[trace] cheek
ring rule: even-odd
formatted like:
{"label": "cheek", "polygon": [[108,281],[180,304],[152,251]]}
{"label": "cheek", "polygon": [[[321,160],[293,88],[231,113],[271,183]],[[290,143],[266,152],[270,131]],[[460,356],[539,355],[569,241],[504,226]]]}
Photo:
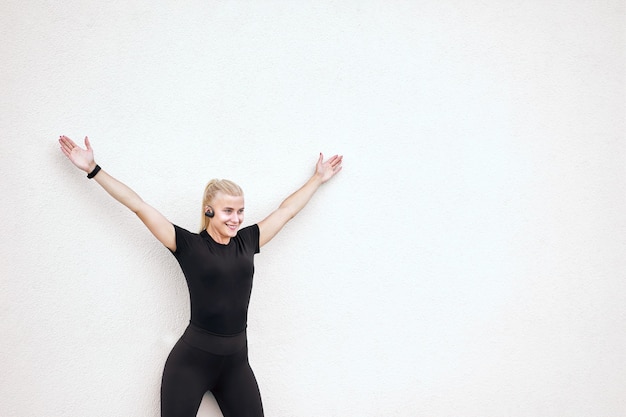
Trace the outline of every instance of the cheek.
{"label": "cheek", "polygon": [[231,217],[225,214],[221,214],[219,217],[219,221],[223,223],[224,223],[228,222]]}

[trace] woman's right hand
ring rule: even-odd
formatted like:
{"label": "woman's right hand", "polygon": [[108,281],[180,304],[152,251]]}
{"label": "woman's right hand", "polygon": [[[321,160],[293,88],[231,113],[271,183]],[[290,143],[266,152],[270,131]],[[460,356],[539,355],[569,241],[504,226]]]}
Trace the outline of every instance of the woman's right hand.
{"label": "woman's right hand", "polygon": [[88,173],[92,171],[96,166],[94,159],[93,149],[91,147],[88,137],[85,137],[84,141],[86,149],[84,149],[77,145],[69,138],[63,135],[64,136],[60,136],[59,142],[61,146],[61,150],[76,167]]}

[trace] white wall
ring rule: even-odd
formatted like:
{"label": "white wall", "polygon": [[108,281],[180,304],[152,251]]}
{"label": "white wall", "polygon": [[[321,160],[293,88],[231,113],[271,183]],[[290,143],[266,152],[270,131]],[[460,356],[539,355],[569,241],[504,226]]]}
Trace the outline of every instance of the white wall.
{"label": "white wall", "polygon": [[[626,132],[625,1],[326,1],[78,1],[8,0],[0,6],[1,35],[0,156],[2,256],[0,298],[0,414],[4,416],[158,416],[160,374],[168,352],[186,325],[189,307],[184,280],[173,257],[152,238],[135,217],[72,167],[59,151],[56,140],[61,133],[78,140],[89,134],[99,163],[182,227],[197,229],[203,185],[212,177],[232,178],[246,189],[247,225],[259,220],[308,178],[319,152],[345,154],[345,170],[317,194],[308,207],[256,258],[257,272],[249,319],[250,353],[268,416],[329,416],[606,417],[626,415],[626,255]],[[198,416],[220,416],[208,395]]]}

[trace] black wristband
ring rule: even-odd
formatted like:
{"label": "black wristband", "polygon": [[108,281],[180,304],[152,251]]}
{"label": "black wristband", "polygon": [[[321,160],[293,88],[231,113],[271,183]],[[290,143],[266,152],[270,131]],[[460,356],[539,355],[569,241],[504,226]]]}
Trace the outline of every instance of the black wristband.
{"label": "black wristband", "polygon": [[96,165],[96,167],[91,172],[87,174],[87,178],[90,179],[94,178],[101,169],[102,168],[98,165]]}

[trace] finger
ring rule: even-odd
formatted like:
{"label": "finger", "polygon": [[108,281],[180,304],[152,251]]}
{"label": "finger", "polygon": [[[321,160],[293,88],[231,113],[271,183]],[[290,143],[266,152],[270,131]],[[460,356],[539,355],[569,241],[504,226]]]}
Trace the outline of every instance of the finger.
{"label": "finger", "polygon": [[70,149],[76,146],[76,144],[68,137],[64,135],[60,137],[60,140],[70,148]]}
{"label": "finger", "polygon": [[63,138],[63,136],[59,141],[62,151],[66,154],[71,151],[71,146],[69,142],[67,142],[67,138]]}
{"label": "finger", "polygon": [[91,147],[89,139],[86,135],[84,141],[84,142],[87,150],[91,150]]}
{"label": "finger", "polygon": [[341,163],[341,161],[342,157],[336,155],[329,159],[328,163],[332,166],[334,167]]}
{"label": "finger", "polygon": [[335,163],[333,166],[333,171],[334,173],[338,173],[342,168],[342,157],[340,156],[335,162]]}
{"label": "finger", "polygon": [[70,154],[68,150],[63,146],[60,147],[62,148],[60,148],[64,155],[69,158]]}

